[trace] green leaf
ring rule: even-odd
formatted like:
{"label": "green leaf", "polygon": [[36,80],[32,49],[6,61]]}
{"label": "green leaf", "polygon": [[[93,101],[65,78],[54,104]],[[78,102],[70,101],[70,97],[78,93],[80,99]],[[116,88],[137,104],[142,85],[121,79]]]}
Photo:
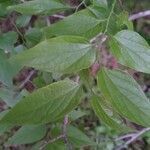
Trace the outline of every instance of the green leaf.
{"label": "green leaf", "polygon": [[[89,12],[90,11],[99,21],[100,19],[102,23],[105,22],[106,22],[108,16],[109,10],[109,9],[102,7],[98,7],[101,5],[94,5],[90,6],[87,8]],[[103,27],[102,25],[101,28]]]}
{"label": "green leaf", "polygon": [[69,126],[67,130],[69,140],[75,147],[79,147],[79,148],[84,146],[88,146],[92,145],[93,146],[97,144],[90,139],[89,138],[89,137],[82,132],[82,131],[77,128],[73,126]]}
{"label": "green leaf", "polygon": [[28,30],[25,34],[26,44],[27,42],[28,47],[32,47],[39,43],[41,41],[42,37],[42,33],[41,33],[40,29],[36,28],[32,28]]}
{"label": "green leaf", "polygon": [[113,55],[118,59],[119,63],[126,66],[142,72],[149,73],[150,73],[150,48],[147,42],[137,33],[133,31],[126,30],[122,30],[124,31],[121,31],[114,36],[110,42],[110,49]]}
{"label": "green leaf", "polygon": [[57,37],[52,39],[46,40],[37,45],[29,50],[25,51],[21,54],[15,56],[10,59],[10,63],[13,64],[19,64],[23,66],[27,66],[35,68],[43,71],[61,73],[67,73],[78,72],[78,71],[83,69],[88,68],[94,63],[95,59],[95,55],[96,51],[93,49],[91,44],[87,42],[85,38],[73,36],[60,36],[62,37]]}
{"label": "green leaf", "polygon": [[108,8],[107,7],[108,5],[107,0],[91,0],[93,4],[94,5],[100,7]]}
{"label": "green leaf", "polygon": [[133,30],[133,25],[132,21],[129,21],[129,13],[125,11],[121,12],[118,16],[117,14],[117,25],[123,28],[125,25],[129,30]]}
{"label": "green leaf", "polygon": [[66,6],[63,4],[55,0],[33,0],[31,1],[25,1],[24,3],[16,5],[10,6],[9,5],[8,10],[15,11],[22,13],[23,14],[30,15],[45,14],[43,15],[50,14],[48,15],[54,14],[58,12],[63,11],[69,8],[70,7]]}
{"label": "green leaf", "polygon": [[22,127],[16,132],[15,133],[11,138],[10,137],[6,143],[6,145],[13,145],[28,144],[35,142],[42,139],[45,136],[46,132],[46,126],[44,125],[27,125]]}
{"label": "green leaf", "polygon": [[4,88],[0,88],[0,98],[9,106],[13,106],[14,104],[15,102],[16,104],[16,100],[13,99],[13,98],[16,93],[13,91],[9,89]]}
{"label": "green leaf", "polygon": [[7,7],[13,3],[9,0],[0,0],[0,17],[4,17],[8,14]]}
{"label": "green leaf", "polygon": [[28,25],[31,19],[31,16],[26,15],[22,15],[18,17],[16,21],[16,25],[19,27],[24,27]]}
{"label": "green leaf", "polygon": [[[0,124],[0,136],[2,134],[11,128],[12,128],[12,125],[10,124]],[[5,111],[0,112],[0,121],[1,119],[4,115],[7,115],[5,114],[9,112],[9,110],[5,110]]]}
{"label": "green leaf", "polygon": [[[70,124],[67,128],[67,134],[69,143],[73,145],[73,147],[78,148],[80,148],[86,146],[94,146],[97,144],[89,138],[86,134],[77,128],[71,125]],[[51,133],[54,138],[60,135],[61,131],[61,127],[60,125],[52,129]],[[60,139],[59,141],[61,141]]]}
{"label": "green leaf", "polygon": [[70,117],[72,121],[76,120],[86,115],[86,112],[80,110],[80,109],[78,110],[73,110],[73,111],[69,113],[69,119]]}
{"label": "green leaf", "polygon": [[56,141],[56,142],[48,144],[45,149],[48,150],[66,150],[66,146],[64,142],[62,141]]}
{"label": "green leaf", "polygon": [[8,86],[12,86],[12,80],[13,76],[15,73],[15,64],[13,68],[11,64],[12,63],[9,63],[5,55],[5,54],[0,51],[0,81],[4,84]]}
{"label": "green leaf", "polygon": [[23,45],[19,45],[17,46],[13,49],[13,53],[16,54],[21,52],[25,50],[27,48]]}
{"label": "green leaf", "polygon": [[28,96],[24,98],[18,103],[4,116],[0,122],[1,124],[8,123],[19,125],[30,124],[38,124],[38,123],[42,124],[59,120],[60,119],[65,115],[71,111],[79,104],[81,97],[82,90],[78,84],[69,80],[64,80],[52,84],[37,90]]}
{"label": "green leaf", "polygon": [[14,44],[15,42],[16,44],[17,38],[17,33],[13,31],[12,32],[8,32],[4,34],[1,34],[0,37],[0,49],[4,50],[8,52],[11,52],[13,48]]}
{"label": "green leaf", "polygon": [[87,37],[89,39],[93,37],[102,31],[102,26],[103,18],[99,19],[96,18],[96,17],[90,10],[86,9],[81,11],[80,11],[71,15],[56,23],[55,23],[48,27],[43,28],[42,31],[43,32],[45,37],[48,38],[50,38],[54,36],[65,35],[75,35]]}
{"label": "green leaf", "polygon": [[94,111],[99,118],[101,120],[109,126],[114,129],[116,129],[117,132],[122,132],[126,130],[127,132],[127,128],[126,127],[122,125],[107,114],[105,110],[103,108],[101,102],[101,97],[95,96],[93,96],[91,102],[92,107]]}
{"label": "green leaf", "polygon": [[36,86],[37,88],[41,88],[45,86],[46,86],[46,84],[44,80],[41,75],[38,75],[38,77],[34,78],[33,82]]}
{"label": "green leaf", "polygon": [[87,91],[91,92],[91,89],[93,85],[93,77],[92,77],[89,69],[85,69],[79,72],[79,73],[82,84],[84,85]]}
{"label": "green leaf", "polygon": [[27,95],[27,91],[25,90],[20,91],[22,92],[16,93],[13,89],[1,88],[0,89],[0,97],[2,100],[3,101],[8,105],[6,106],[12,107],[16,105],[16,103],[18,103],[22,97]]}
{"label": "green leaf", "polygon": [[115,110],[119,112],[122,115],[132,121],[138,124],[145,126],[150,126],[150,102],[145,95],[140,87],[134,79],[129,75],[123,72],[115,70],[112,70],[102,69],[100,73],[99,71],[98,78],[98,85],[103,94],[106,99],[110,101]]}

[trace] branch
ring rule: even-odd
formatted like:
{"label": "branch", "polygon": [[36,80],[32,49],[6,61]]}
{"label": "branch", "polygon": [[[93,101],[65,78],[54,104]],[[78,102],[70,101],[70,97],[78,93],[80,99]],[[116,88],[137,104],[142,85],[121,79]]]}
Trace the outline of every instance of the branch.
{"label": "branch", "polygon": [[52,16],[57,18],[64,19],[66,17],[62,15],[54,14],[56,15],[52,15]]}
{"label": "branch", "polygon": [[25,42],[24,36],[19,30],[18,28],[12,20],[11,19],[11,23],[14,27],[16,31],[20,36],[23,43],[26,48],[28,48],[28,46],[26,44],[26,40]]}
{"label": "branch", "polygon": [[30,81],[31,77],[34,75],[35,71],[36,70],[32,70],[27,77],[21,84],[19,87],[19,89],[23,89],[27,82]]}
{"label": "branch", "polygon": [[48,17],[46,17],[46,20],[47,26],[50,26],[51,24],[50,18]]}
{"label": "branch", "polygon": [[43,145],[38,149],[43,150],[47,144],[49,144],[53,143],[58,140],[63,138],[65,136],[63,135],[59,135],[59,136],[49,141],[45,141]]}
{"label": "branch", "polygon": [[117,139],[116,141],[121,140],[128,138],[131,138],[126,142],[125,142],[123,146],[121,146],[116,150],[120,150],[127,147],[129,145],[136,140],[143,134],[149,131],[150,131],[150,128],[144,128],[144,129],[136,133],[130,134],[125,135]]}
{"label": "branch", "polygon": [[79,8],[80,8],[83,4],[86,8],[87,6],[85,2],[85,0],[83,0],[76,8],[75,12],[77,12]]}
{"label": "branch", "polygon": [[72,150],[72,147],[68,140],[67,133],[68,117],[68,116],[67,114],[64,118],[62,129],[62,130],[64,137],[64,141],[66,145],[67,149],[68,150]]}
{"label": "branch", "polygon": [[143,17],[150,16],[150,10],[145,10],[147,11],[140,12],[136,14],[131,15],[129,18],[129,20],[135,20]]}
{"label": "branch", "polygon": [[50,144],[60,139],[63,139],[66,145],[67,149],[68,150],[72,150],[73,149],[71,145],[68,140],[67,133],[68,118],[67,114],[64,118],[62,128],[62,134],[53,139],[49,141],[45,141],[44,143],[40,148],[40,150],[43,150],[47,144]]}
{"label": "branch", "polygon": [[115,139],[115,141],[118,141],[123,140],[127,138],[130,138],[135,135],[135,133],[131,133],[131,134],[124,135]]}

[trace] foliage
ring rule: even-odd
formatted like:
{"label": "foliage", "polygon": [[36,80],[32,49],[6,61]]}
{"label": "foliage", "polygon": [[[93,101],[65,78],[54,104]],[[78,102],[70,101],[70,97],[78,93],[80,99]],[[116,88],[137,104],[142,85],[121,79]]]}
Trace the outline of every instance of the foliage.
{"label": "foliage", "polygon": [[[4,19],[9,19],[11,30],[5,33],[1,30],[0,41],[0,79],[1,83],[0,94],[1,102],[4,102],[5,110],[0,113],[0,133],[3,134],[7,131],[13,134],[3,146],[18,145],[28,144],[31,149],[47,149],[49,150],[58,149],[62,150],[67,149],[79,149],[87,146],[91,149],[112,149],[117,145],[107,142],[106,147],[97,139],[97,135],[89,136],[85,135],[83,127],[80,124],[81,118],[91,114],[95,122],[99,117],[102,126],[95,124],[96,134],[110,134],[114,137],[119,134],[123,134],[136,131],[138,126],[150,128],[150,102],[148,97],[146,96],[138,82],[132,76],[131,71],[135,70],[144,74],[150,74],[150,48],[148,42],[138,33],[134,31],[132,22],[128,20],[128,12],[119,9],[119,1],[99,0],[82,1],[76,6],[75,6],[60,0],[45,0],[17,1],[7,0],[0,2],[0,16]],[[104,61],[103,51],[107,51],[114,61],[112,67],[108,66]],[[28,74],[24,81],[18,79],[25,70]],[[26,88],[27,83],[35,88],[31,89]],[[53,19],[54,23],[50,24]],[[31,84],[31,80],[35,78]]]}

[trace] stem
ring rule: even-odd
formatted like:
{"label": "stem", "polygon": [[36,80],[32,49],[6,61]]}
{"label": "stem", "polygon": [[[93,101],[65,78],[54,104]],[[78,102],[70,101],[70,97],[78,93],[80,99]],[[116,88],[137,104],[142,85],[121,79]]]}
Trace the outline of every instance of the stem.
{"label": "stem", "polygon": [[43,150],[47,144],[53,143],[54,142],[60,139],[63,139],[66,145],[67,149],[68,150],[72,150],[73,149],[71,145],[68,140],[67,133],[68,118],[67,114],[64,118],[62,128],[62,134],[53,139],[49,141],[45,141],[44,143],[40,148],[40,150]]}
{"label": "stem", "polygon": [[115,139],[115,141],[123,140],[127,138],[130,138],[135,135],[135,133],[131,133],[131,134],[124,135]]}
{"label": "stem", "polygon": [[66,17],[62,15],[54,14],[56,15],[52,15],[52,16],[57,18],[64,19]]}
{"label": "stem", "polygon": [[47,18],[46,16],[46,21],[48,27],[49,25],[50,27],[51,23],[49,16]]}
{"label": "stem", "polygon": [[114,11],[115,5],[117,0],[114,0],[112,4],[112,7],[109,15],[107,19],[106,27],[104,33],[105,35],[106,33],[107,32],[110,20],[111,17]]}
{"label": "stem", "polygon": [[13,25],[17,32],[20,36],[25,47],[28,48],[26,44],[26,41],[24,40],[24,36],[19,30],[13,21],[11,21],[12,25]]}
{"label": "stem", "polygon": [[67,133],[68,117],[68,116],[67,114],[64,118],[62,129],[62,130],[64,137],[63,138],[67,148],[67,150],[72,150],[72,147],[68,140]]}
{"label": "stem", "polygon": [[138,139],[136,138],[138,138],[143,134],[146,132],[150,131],[150,128],[144,128],[144,129],[140,131],[137,133],[136,133],[125,135],[117,139],[116,142],[118,140],[122,140],[126,138],[130,138],[124,145],[119,147],[117,150],[120,150],[127,147],[129,145],[136,140]]}
{"label": "stem", "polygon": [[129,20],[135,20],[143,17],[150,16],[150,10],[145,10],[147,11],[140,12],[136,14],[131,15],[129,18]]}
{"label": "stem", "polygon": [[86,7],[87,7],[85,3],[85,0],[83,0],[76,8],[75,12],[77,12],[79,8],[83,5]]}
{"label": "stem", "polygon": [[36,70],[32,70],[27,77],[21,84],[19,87],[19,89],[23,89],[27,82],[30,81],[31,77],[34,75],[35,71]]}
{"label": "stem", "polygon": [[127,145],[128,145],[132,143],[133,142],[143,134],[148,131],[150,131],[150,128],[146,128],[142,130],[141,131],[134,135],[133,135],[131,139],[124,144]]}
{"label": "stem", "polygon": [[38,149],[43,150],[47,144],[53,143],[58,140],[63,138],[64,136],[63,135],[59,135],[59,136],[49,141],[45,141],[43,145]]}

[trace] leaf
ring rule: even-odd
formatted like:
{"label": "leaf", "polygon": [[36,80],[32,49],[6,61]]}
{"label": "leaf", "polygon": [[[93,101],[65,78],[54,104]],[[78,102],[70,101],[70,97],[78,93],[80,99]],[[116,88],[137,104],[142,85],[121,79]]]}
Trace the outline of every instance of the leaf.
{"label": "leaf", "polygon": [[24,45],[20,45],[16,46],[13,50],[13,53],[16,54],[24,51],[26,48]]}
{"label": "leaf", "polygon": [[28,47],[32,47],[39,43],[40,42],[42,37],[42,33],[41,33],[40,29],[36,28],[32,28],[28,30],[25,34],[26,44],[27,42]]}
{"label": "leaf", "polygon": [[[107,21],[108,13],[109,13],[109,9],[102,7],[99,5],[91,5],[93,6],[89,6],[87,9],[89,12],[90,10],[90,13],[94,15],[99,21],[100,19],[102,24],[103,23]],[[102,25],[101,28],[103,27]]]}
{"label": "leaf", "polygon": [[15,75],[15,69],[16,71],[15,66],[15,64],[13,68],[11,64],[12,63],[9,63],[5,55],[5,54],[0,51],[0,81],[4,84],[8,86],[12,86],[12,80],[14,73]]}
{"label": "leaf", "polygon": [[83,36],[89,39],[93,37],[102,31],[101,23],[103,22],[103,18],[97,19],[95,15],[89,10],[88,9],[84,9],[84,10],[78,12],[71,15],[56,23],[55,23],[48,27],[43,28],[42,31],[43,32],[45,37],[48,38],[50,38],[54,36],[65,35],[72,35]]}
{"label": "leaf", "polygon": [[117,132],[120,132],[127,131],[127,128],[119,123],[108,115],[103,108],[101,102],[101,97],[95,96],[93,96],[91,102],[92,107],[94,111],[99,118],[101,120],[109,126],[114,129],[116,129]]}
{"label": "leaf", "polygon": [[17,33],[13,31],[12,32],[8,32],[0,35],[0,49],[4,50],[8,52],[11,52],[13,48],[14,44],[17,40]]}
{"label": "leaf", "polygon": [[13,98],[16,93],[14,91],[4,88],[0,88],[0,98],[9,106],[13,106],[13,103],[15,103],[12,98]]}
{"label": "leaf", "polygon": [[0,135],[4,134],[5,132],[10,130],[12,127],[12,125],[10,124],[1,124],[0,127]]}
{"label": "leaf", "polygon": [[19,27],[24,27],[28,25],[31,19],[31,16],[26,15],[22,15],[18,17],[16,21],[16,25]]}
{"label": "leaf", "polygon": [[[2,134],[11,128],[12,128],[12,125],[10,124],[0,124],[0,136]],[[9,112],[9,110],[5,110],[5,111],[0,112],[0,121],[1,119],[4,115],[7,115],[5,114]]]}
{"label": "leaf", "polygon": [[91,73],[89,69],[85,69],[81,71],[80,70],[79,74],[82,84],[84,85],[87,91],[91,92],[91,89],[93,85],[93,76],[92,78]]}
{"label": "leaf", "polygon": [[124,31],[121,31],[114,36],[110,42],[110,49],[113,55],[118,59],[119,63],[126,66],[142,72],[149,73],[150,73],[150,48],[147,42],[137,33],[133,31],[126,30],[122,30]]}
{"label": "leaf", "polygon": [[89,67],[94,63],[95,59],[95,55],[96,51],[93,49],[91,44],[87,42],[85,38],[73,36],[60,36],[62,37],[57,37],[52,39],[46,40],[37,45],[29,50],[25,51],[22,53],[13,57],[11,57],[10,62],[12,64],[19,64],[23,66],[27,66],[35,68],[43,71],[61,73],[69,73],[76,72],[78,71]]}
{"label": "leaf", "polygon": [[40,74],[38,77],[34,78],[33,82],[36,86],[37,88],[41,88],[45,86],[46,86],[46,84],[44,80]]}
{"label": "leaf", "polygon": [[90,138],[81,131],[77,128],[73,126],[69,126],[67,130],[69,141],[76,147],[90,146],[91,144],[93,146],[97,144],[94,142],[90,139],[88,139]]}
{"label": "leaf", "polygon": [[13,3],[9,0],[0,0],[0,17],[5,17],[8,13],[7,9],[6,8]]}
{"label": "leaf", "polygon": [[108,8],[107,7],[108,5],[107,0],[91,0],[93,4],[94,5],[100,7]]}
{"label": "leaf", "polygon": [[36,124],[43,124],[49,122],[53,122],[58,120],[71,111],[77,106],[80,101],[81,97],[81,92],[80,86],[76,83],[69,80],[64,80],[49,85],[40,89],[39,89],[28,96],[24,98],[18,103],[4,116],[0,122],[1,124],[8,123],[15,124],[15,125]]}
{"label": "leaf", "polygon": [[78,119],[86,115],[86,112],[82,111],[80,109],[78,110],[73,110],[73,111],[69,113],[69,118],[73,121]]}
{"label": "leaf", "polygon": [[118,16],[117,14],[117,25],[121,27],[122,27],[126,26],[129,30],[133,30],[133,25],[132,21],[129,21],[129,13],[126,11],[121,12]]}
{"label": "leaf", "polygon": [[64,142],[60,141],[56,141],[53,143],[51,143],[47,145],[45,149],[48,150],[66,150],[66,144],[65,146]]}
{"label": "leaf", "polygon": [[100,73],[99,71],[98,78],[98,85],[103,94],[106,99],[110,101],[115,110],[119,112],[122,115],[132,121],[138,124],[145,126],[150,126],[150,102],[145,95],[138,84],[137,83],[131,76],[123,72],[115,70],[112,70],[102,69]]}
{"label": "leaf", "polygon": [[6,145],[13,145],[28,144],[35,142],[42,139],[45,136],[46,132],[46,126],[44,125],[27,125],[22,127],[17,131],[16,131],[14,135],[10,138],[8,140],[6,143]]}
{"label": "leaf", "polygon": [[[80,148],[86,146],[94,146],[97,144],[93,141],[85,134],[83,132],[77,128],[71,125],[70,124],[67,128],[67,134],[69,143],[73,145],[73,147],[78,148]],[[61,126],[59,125],[60,126],[56,126],[52,129],[51,133],[54,138],[60,135],[61,131]],[[63,140],[58,140],[61,141]]]}
{"label": "leaf", "polygon": [[3,101],[8,105],[6,106],[12,107],[16,105],[16,103],[18,103],[23,96],[27,95],[27,91],[23,90],[21,92],[17,93],[17,96],[16,93],[13,89],[1,88],[0,89],[0,97],[2,100]]}
{"label": "leaf", "polygon": [[19,12],[26,15],[35,15],[40,14],[47,15],[45,14],[51,15],[61,11],[63,11],[69,8],[69,6],[65,6],[65,5],[55,0],[34,0],[30,1],[25,1],[24,3],[16,5],[10,6],[9,5],[8,10],[15,11]]}

